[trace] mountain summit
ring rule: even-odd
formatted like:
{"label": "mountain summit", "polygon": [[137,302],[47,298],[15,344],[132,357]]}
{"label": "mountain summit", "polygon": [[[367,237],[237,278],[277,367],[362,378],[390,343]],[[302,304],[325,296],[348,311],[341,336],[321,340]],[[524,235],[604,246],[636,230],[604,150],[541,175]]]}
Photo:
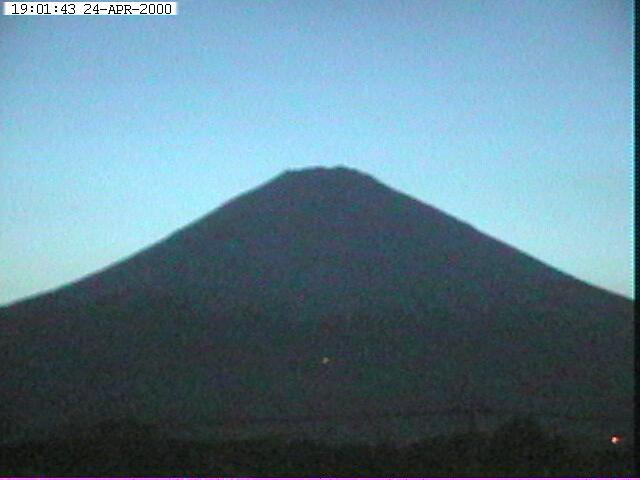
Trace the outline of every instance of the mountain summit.
{"label": "mountain summit", "polygon": [[[438,210],[391,189],[367,175],[343,167],[290,171],[235,199],[142,252],[65,287],[0,310],[1,379],[0,417],[7,440],[45,435],[70,423],[88,424],[121,417],[171,426],[175,434],[255,434],[269,432],[343,438],[366,437],[374,430],[399,441],[435,430],[460,427],[464,412],[484,415],[486,421],[518,413],[537,415],[564,431],[602,437],[631,429],[633,384],[632,302],[572,278]],[[413,418],[405,412],[428,412],[433,416]]]}

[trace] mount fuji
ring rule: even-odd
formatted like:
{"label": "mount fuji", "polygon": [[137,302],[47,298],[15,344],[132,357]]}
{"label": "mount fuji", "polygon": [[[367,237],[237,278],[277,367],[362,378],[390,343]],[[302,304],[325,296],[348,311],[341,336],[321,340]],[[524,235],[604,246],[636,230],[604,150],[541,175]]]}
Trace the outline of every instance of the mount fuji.
{"label": "mount fuji", "polygon": [[575,279],[449,215],[386,186],[366,174],[342,167],[289,171],[226,204],[139,253],[64,287],[0,308],[0,420],[4,441],[46,436],[73,425],[87,425],[114,418],[130,418],[161,425],[176,435],[249,435],[267,432],[346,438],[365,438],[373,433],[400,440],[460,424],[458,412],[473,412],[486,419],[518,412],[546,417],[558,430],[604,438],[612,432],[631,432],[633,415],[633,301]]}

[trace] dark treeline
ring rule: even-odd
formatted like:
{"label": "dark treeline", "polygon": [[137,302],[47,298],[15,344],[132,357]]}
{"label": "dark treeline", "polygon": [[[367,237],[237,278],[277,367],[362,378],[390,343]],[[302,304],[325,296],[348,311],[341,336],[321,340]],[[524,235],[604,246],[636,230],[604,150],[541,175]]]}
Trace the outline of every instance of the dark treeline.
{"label": "dark treeline", "polygon": [[633,460],[631,447],[620,445],[597,451],[580,449],[565,438],[548,434],[531,419],[515,418],[492,433],[467,433],[428,438],[407,446],[375,445],[329,445],[307,441],[291,441],[276,436],[250,440],[218,440],[207,442],[194,442],[164,439],[153,433],[153,429],[132,422],[100,424],[89,432],[48,441],[0,447],[0,475],[5,476],[314,476],[382,477],[391,476],[413,477],[436,476],[562,476],[630,477],[633,473]]}

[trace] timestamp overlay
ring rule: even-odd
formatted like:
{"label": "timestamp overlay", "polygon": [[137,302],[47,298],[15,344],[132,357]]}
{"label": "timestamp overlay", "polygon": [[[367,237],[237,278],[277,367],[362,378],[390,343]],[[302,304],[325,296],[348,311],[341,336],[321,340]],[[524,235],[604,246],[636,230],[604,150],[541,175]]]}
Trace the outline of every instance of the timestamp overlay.
{"label": "timestamp overlay", "polygon": [[3,15],[177,15],[178,11],[178,2],[130,2],[123,1],[119,2],[4,2],[3,11]]}

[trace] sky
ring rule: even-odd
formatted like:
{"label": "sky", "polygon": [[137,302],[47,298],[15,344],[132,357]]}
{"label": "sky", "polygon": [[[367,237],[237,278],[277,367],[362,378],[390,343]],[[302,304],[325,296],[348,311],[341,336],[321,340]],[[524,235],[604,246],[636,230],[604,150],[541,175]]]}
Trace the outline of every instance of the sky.
{"label": "sky", "polygon": [[229,200],[288,169],[343,165],[369,173],[384,183],[444,211],[576,278],[632,298],[633,292],[632,1],[618,1],[308,0],[181,0],[177,16],[2,16],[0,27],[0,305],[64,285],[149,246]]}

